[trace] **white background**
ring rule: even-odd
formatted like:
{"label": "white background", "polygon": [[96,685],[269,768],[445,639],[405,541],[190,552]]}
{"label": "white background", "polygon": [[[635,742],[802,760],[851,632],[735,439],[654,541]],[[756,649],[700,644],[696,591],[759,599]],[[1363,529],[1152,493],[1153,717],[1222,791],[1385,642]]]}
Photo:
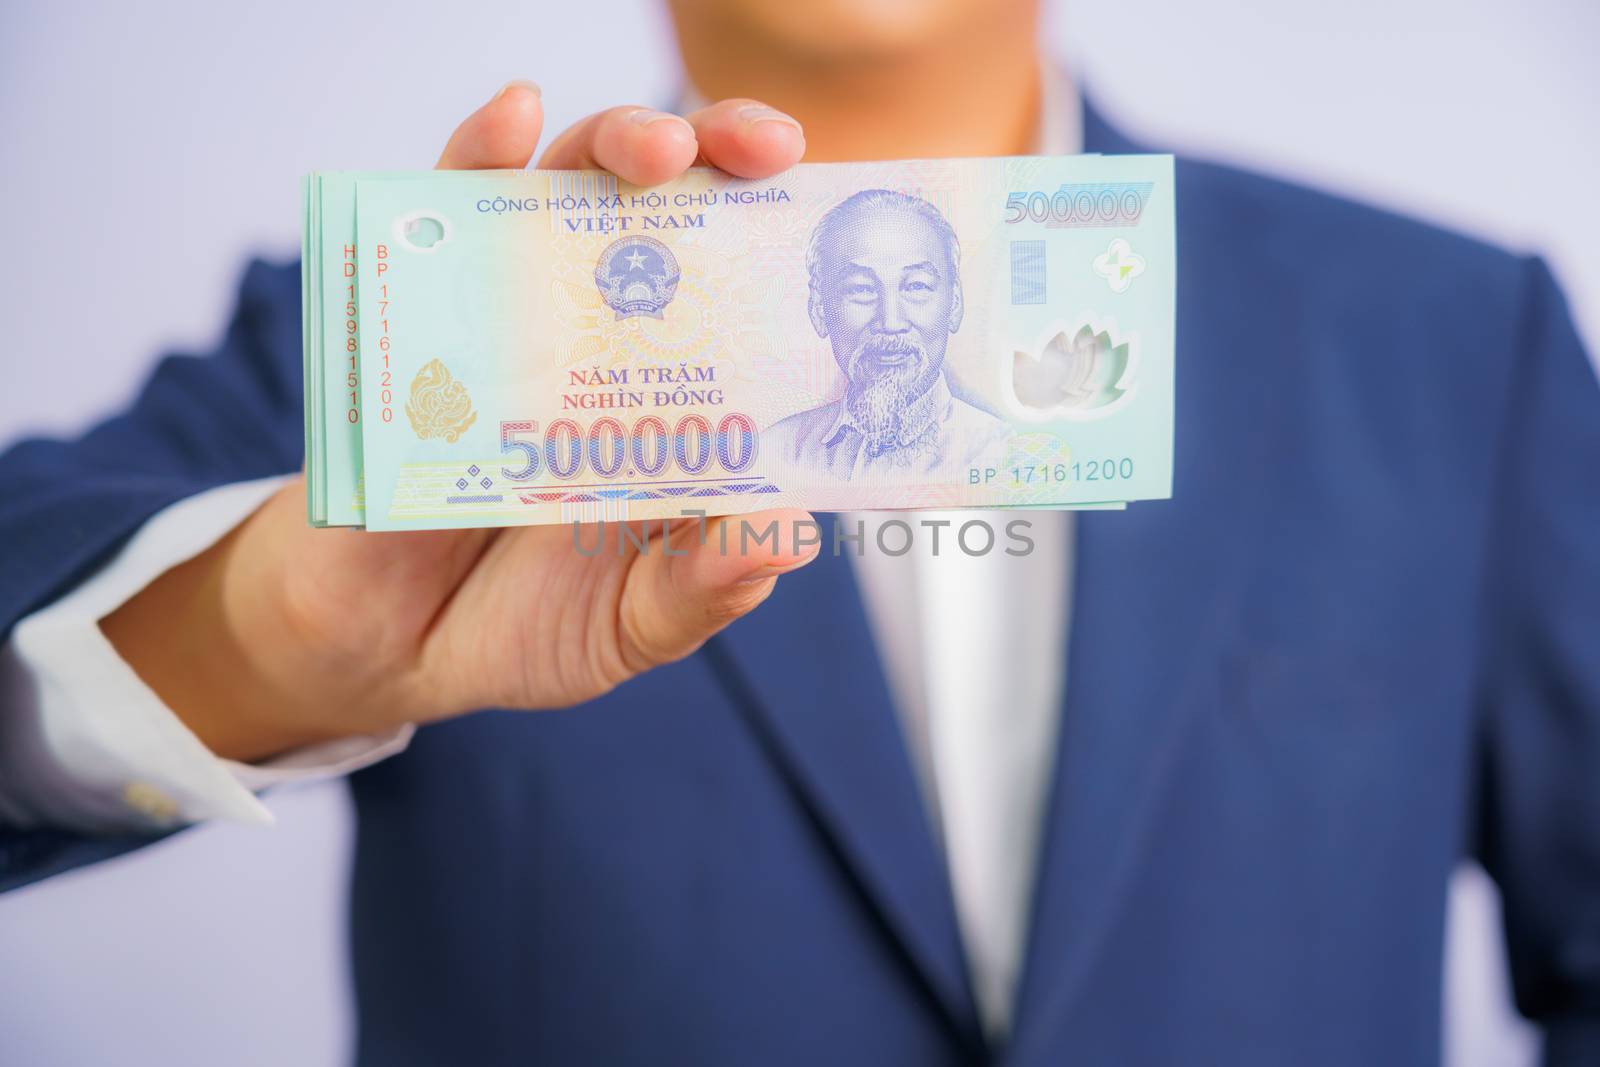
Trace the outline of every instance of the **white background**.
{"label": "white background", "polygon": [[[298,176],[307,169],[428,167],[452,125],[512,76],[542,82],[553,128],[608,103],[670,101],[678,79],[664,18],[649,0],[582,4],[311,3],[0,3],[0,352],[0,441],[28,431],[70,432],[124,402],[163,346],[205,346],[217,334],[247,252],[292,257],[298,234]],[[1359,196],[1551,258],[1594,351],[1600,348],[1600,79],[1591,56],[1600,37],[1600,6],[1589,0],[1385,0],[1292,5],[1264,0],[1067,1],[1051,12],[1052,40],[1106,112],[1145,141],[1200,152]],[[317,1064],[341,1063],[351,1042],[342,909],[351,818],[341,789],[326,785],[276,797],[277,830],[210,827],[131,857],[0,898],[0,1046],[8,1063]],[[1446,1011],[1447,1061],[1455,1067],[1530,1064],[1537,1045],[1507,1006],[1492,889],[1480,872],[1464,870],[1455,887]]]}

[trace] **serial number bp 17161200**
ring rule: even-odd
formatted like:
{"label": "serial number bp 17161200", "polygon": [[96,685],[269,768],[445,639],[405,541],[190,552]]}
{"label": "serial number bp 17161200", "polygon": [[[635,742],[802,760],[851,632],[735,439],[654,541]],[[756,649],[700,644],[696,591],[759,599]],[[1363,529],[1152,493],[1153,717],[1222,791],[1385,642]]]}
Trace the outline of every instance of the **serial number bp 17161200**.
{"label": "serial number bp 17161200", "polygon": [[1061,463],[1015,466],[1003,471],[992,468],[970,468],[969,473],[969,484],[991,484],[1001,479],[1008,479],[1009,484],[1018,485],[1076,482],[1113,482],[1131,480],[1134,472],[1134,460],[1130,457],[1122,457]]}

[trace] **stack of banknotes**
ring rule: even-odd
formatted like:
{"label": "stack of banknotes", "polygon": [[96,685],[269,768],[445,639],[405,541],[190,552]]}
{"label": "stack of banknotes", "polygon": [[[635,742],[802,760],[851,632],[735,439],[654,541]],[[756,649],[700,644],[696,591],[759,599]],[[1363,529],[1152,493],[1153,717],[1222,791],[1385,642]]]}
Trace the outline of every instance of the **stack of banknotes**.
{"label": "stack of banknotes", "polygon": [[661,187],[635,188],[605,173],[580,171],[321,173],[306,177],[303,283],[308,510],[312,524],[396,530],[730,514],[790,505],[815,510],[1113,507],[1171,495],[1175,262],[1173,164],[1167,155],[962,159],[801,165],[761,181],[698,168]]}

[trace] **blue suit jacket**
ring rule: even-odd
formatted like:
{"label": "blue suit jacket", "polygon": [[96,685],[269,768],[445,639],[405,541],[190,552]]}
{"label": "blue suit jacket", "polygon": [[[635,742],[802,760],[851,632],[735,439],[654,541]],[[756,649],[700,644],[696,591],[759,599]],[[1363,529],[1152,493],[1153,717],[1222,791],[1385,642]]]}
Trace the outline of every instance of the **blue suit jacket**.
{"label": "blue suit jacket", "polygon": [[[942,861],[930,833],[846,559],[824,559],[782,582],[772,600],[684,662],[649,673],[580,711],[536,714],[490,712],[421,731],[408,752],[353,777],[359,822],[351,918],[364,1064],[1106,1064],[1351,1065],[1437,1062],[1446,882],[1459,859],[1475,854],[1500,883],[1519,1005],[1546,1026],[1549,1063],[1600,1064],[1600,389],[1544,265],[1332,197],[1188,160],[1178,166],[1179,336],[1175,498],[1081,518],[1063,729],[1014,1035],[1003,1050],[983,1048]],[[302,441],[297,271],[254,265],[221,349],[163,361],[133,408],[74,442],[26,441],[0,457],[0,629],[62,594],[162,507],[210,486],[298,468]],[[0,884],[16,886],[144,843],[0,830]],[[1090,113],[1089,150],[1133,149]]]}

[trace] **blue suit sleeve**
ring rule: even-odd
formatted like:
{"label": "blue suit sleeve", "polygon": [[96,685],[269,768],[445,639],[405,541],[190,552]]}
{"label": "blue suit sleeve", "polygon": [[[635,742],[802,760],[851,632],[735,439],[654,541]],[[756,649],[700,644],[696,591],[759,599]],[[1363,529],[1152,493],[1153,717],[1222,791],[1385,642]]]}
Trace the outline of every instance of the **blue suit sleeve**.
{"label": "blue suit sleeve", "polygon": [[1484,677],[1480,858],[1501,888],[1512,978],[1519,1009],[1546,1028],[1545,1062],[1553,1067],[1600,1063],[1600,388],[1562,299],[1542,261],[1527,263],[1524,310],[1494,488],[1495,527],[1489,549]]}
{"label": "blue suit sleeve", "polygon": [[[215,486],[289,472],[300,466],[303,449],[298,269],[257,263],[247,269],[234,313],[221,344],[208,355],[171,355],[161,361],[128,411],[104,421],[76,440],[24,439],[0,455],[0,613],[0,642],[19,621],[83,581],[152,516],[175,502]],[[19,830],[0,827],[0,891],[121,853],[157,838],[96,839],[52,829]]]}

